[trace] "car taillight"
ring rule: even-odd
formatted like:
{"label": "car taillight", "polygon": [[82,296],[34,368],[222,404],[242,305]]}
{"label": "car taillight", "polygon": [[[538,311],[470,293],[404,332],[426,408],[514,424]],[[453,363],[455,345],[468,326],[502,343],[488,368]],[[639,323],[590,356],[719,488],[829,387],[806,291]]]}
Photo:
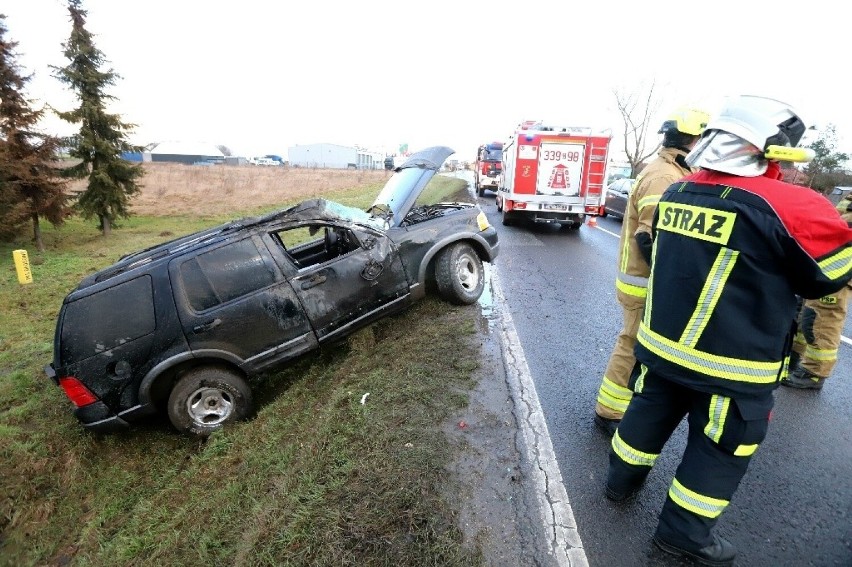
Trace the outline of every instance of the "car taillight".
{"label": "car taillight", "polygon": [[82,407],[97,402],[98,398],[75,377],[63,377],[59,379],[59,384],[63,389],[67,397],[74,403],[76,407]]}

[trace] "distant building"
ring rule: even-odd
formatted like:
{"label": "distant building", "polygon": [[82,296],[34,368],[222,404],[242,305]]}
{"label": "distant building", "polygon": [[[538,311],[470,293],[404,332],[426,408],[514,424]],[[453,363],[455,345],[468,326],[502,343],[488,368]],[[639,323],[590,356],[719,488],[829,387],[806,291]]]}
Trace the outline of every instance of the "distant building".
{"label": "distant building", "polygon": [[182,142],[164,142],[156,145],[150,152],[152,162],[167,162],[191,164],[202,162],[224,163],[225,155],[215,146],[202,143]]}
{"label": "distant building", "polygon": [[326,143],[291,146],[288,150],[288,160],[291,167],[346,169],[383,169],[384,155],[379,152],[374,152],[359,148]]}
{"label": "distant building", "polygon": [[246,165],[249,163],[247,158],[239,156],[224,156],[224,163],[227,165]]}

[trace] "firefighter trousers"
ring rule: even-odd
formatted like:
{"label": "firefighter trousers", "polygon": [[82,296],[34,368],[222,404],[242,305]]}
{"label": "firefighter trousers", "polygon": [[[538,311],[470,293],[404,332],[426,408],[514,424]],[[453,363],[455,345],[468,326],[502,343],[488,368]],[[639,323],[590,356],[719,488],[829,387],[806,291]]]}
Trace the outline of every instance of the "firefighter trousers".
{"label": "firefighter trousers", "polygon": [[852,298],[852,287],[846,286],[835,294],[812,300],[806,300],[800,313],[798,329],[793,345],[793,351],[799,355],[799,365],[810,373],[823,378],[829,377],[836,363],[849,303]]}
{"label": "firefighter trousers", "polygon": [[694,390],[651,373],[642,364],[637,364],[631,379],[634,396],[612,441],[607,482],[607,490],[627,496],[641,487],[667,441],[686,415],[689,427],[686,447],[659,517],[656,535],[662,539],[684,549],[696,551],[713,543],[712,529],[730,501],[746,471],[751,458],[767,432],[769,416],[774,400],[771,392],[754,399],[736,399]]}
{"label": "firefighter trousers", "polygon": [[611,354],[599,388],[595,411],[600,416],[609,419],[621,419],[633,395],[628,386],[629,379],[636,362],[634,351],[638,329],[644,313],[644,298],[631,302],[622,301],[623,317],[623,325]]}

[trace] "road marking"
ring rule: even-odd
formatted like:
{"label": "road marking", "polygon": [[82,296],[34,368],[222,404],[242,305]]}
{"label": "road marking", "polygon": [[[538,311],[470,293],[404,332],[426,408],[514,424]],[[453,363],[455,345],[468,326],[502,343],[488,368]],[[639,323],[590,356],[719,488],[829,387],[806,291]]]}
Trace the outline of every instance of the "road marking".
{"label": "road marking", "polygon": [[608,234],[617,238],[620,238],[620,234],[617,234],[603,228],[598,225],[594,228],[596,228],[607,234]]}
{"label": "road marking", "polygon": [[529,476],[533,482],[539,510],[550,546],[549,554],[553,556],[560,567],[588,567],[588,562],[575,521],[536,390],[518,337],[497,276],[497,270],[492,270],[491,277],[492,288],[495,300],[494,304],[499,311],[498,321],[504,365],[517,414],[527,460],[530,466]]}
{"label": "road marking", "polygon": [[[595,228],[605,233],[620,239],[620,234],[617,234],[600,227],[598,224]],[[852,346],[852,339],[841,335],[841,341],[851,346]]]}

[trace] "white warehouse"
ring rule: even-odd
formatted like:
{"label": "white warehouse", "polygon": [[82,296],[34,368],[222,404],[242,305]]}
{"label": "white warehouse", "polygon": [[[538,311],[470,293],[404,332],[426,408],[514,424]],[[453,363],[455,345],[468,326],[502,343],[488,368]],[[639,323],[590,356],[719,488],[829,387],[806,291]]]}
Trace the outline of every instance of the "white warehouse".
{"label": "white warehouse", "polygon": [[291,167],[350,169],[383,169],[383,154],[358,148],[326,143],[313,144],[292,146],[288,148],[288,160]]}

